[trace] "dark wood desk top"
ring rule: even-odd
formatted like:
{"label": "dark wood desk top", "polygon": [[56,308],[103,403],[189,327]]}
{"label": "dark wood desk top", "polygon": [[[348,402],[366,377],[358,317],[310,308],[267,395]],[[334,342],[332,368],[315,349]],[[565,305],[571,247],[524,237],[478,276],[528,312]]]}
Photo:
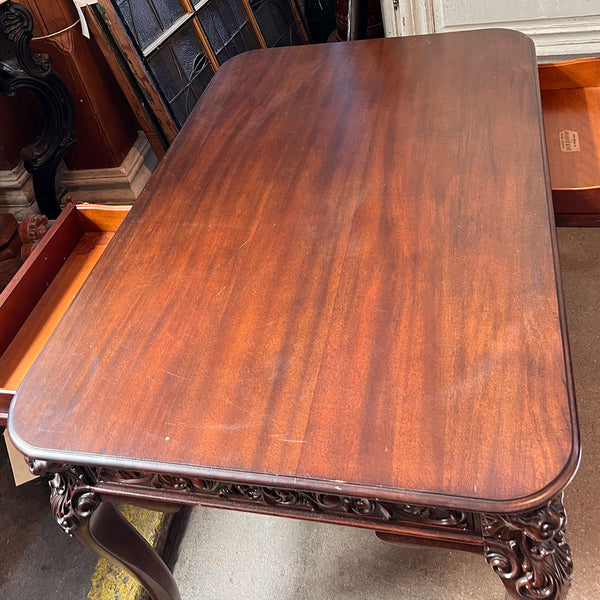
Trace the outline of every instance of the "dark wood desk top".
{"label": "dark wood desk top", "polygon": [[256,51],[234,58],[223,67],[73,303],[21,387],[11,409],[9,430],[16,445],[28,456],[66,462],[165,472],[352,494],[478,510],[517,511],[543,501],[566,485],[577,465],[579,447],[544,146],[535,60],[532,41],[514,31],[484,31]]}

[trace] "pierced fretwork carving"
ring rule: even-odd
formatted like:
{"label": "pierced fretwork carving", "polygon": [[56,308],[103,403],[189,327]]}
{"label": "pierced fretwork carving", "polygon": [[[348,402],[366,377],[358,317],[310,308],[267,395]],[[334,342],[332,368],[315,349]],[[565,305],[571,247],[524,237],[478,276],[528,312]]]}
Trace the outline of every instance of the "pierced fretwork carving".
{"label": "pierced fretwork carving", "polygon": [[32,38],[33,22],[31,15],[24,7],[10,0],[0,5],[0,91],[8,95],[15,95],[19,89],[28,89],[35,93],[39,99],[44,113],[42,131],[37,141],[21,150],[25,167],[32,175],[35,195],[40,211],[50,218],[56,218],[60,212],[56,194],[56,174],[59,163],[66,150],[76,143],[73,137],[74,117],[74,104],[71,94],[62,80],[52,69],[52,61],[48,55],[32,53],[29,44]]}
{"label": "pierced fretwork carving", "polygon": [[384,502],[374,498],[367,498],[263,486],[135,471],[73,466],[29,459],[30,470],[37,475],[54,475],[50,482],[54,512],[62,527],[69,533],[77,524],[78,519],[89,516],[99,501],[98,491],[103,494],[103,484],[118,484],[130,492],[135,492],[135,498],[152,497],[152,490],[169,490],[168,500],[173,503],[200,504],[210,498],[218,498],[225,505],[230,501],[273,507],[288,507],[301,512],[314,512],[331,515],[348,515],[353,514],[368,520],[387,523],[413,523],[431,527],[449,528],[467,531],[474,531],[473,513],[443,508],[420,506],[394,502]]}
{"label": "pierced fretwork carving", "polygon": [[190,494],[197,497],[199,502],[202,498],[211,497],[223,500],[239,501],[268,506],[292,507],[299,511],[317,512],[334,515],[355,514],[370,520],[388,522],[414,522],[429,526],[446,527],[468,530],[473,525],[469,513],[456,510],[411,505],[400,503],[383,502],[375,498],[365,498],[270,487],[182,477],[159,474],[151,474],[134,471],[113,471],[105,469],[97,469],[95,476],[98,481],[120,483],[139,488],[167,489],[184,494]]}
{"label": "pierced fretwork carving", "polygon": [[558,600],[564,598],[570,586],[573,564],[570,550],[565,537],[566,514],[562,502],[562,496],[557,496],[544,507],[517,515],[482,515],[482,520],[485,556],[492,568],[501,578],[510,597],[516,599],[535,600],[539,599]]}
{"label": "pierced fretwork carving", "polygon": [[60,526],[71,535],[83,519],[87,519],[100,503],[100,496],[107,491],[103,484],[118,484],[141,500],[145,495],[152,501],[152,490],[169,490],[168,502],[185,504],[201,504],[211,498],[218,499],[223,506],[234,502],[267,507],[275,511],[278,507],[302,513],[312,512],[335,517],[355,515],[360,519],[389,525],[413,523],[421,526],[459,530],[467,532],[476,530],[473,513],[450,509],[411,505],[395,502],[384,502],[377,499],[245,484],[134,471],[74,466],[29,459],[30,470],[35,474],[50,477],[51,503],[56,518]]}

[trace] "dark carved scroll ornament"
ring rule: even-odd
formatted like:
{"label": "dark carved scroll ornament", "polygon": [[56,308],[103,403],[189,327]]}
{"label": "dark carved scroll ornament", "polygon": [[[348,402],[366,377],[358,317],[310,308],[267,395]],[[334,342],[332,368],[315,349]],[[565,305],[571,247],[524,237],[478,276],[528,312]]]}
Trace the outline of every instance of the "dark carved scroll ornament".
{"label": "dark carved scroll ornament", "polygon": [[517,515],[483,515],[482,519],[485,556],[492,568],[501,578],[511,598],[530,600],[558,600],[563,599],[570,586],[573,564],[570,550],[565,537],[566,514],[562,502],[562,496],[558,496],[545,506],[533,511]]}
{"label": "dark carved scroll ornament", "polygon": [[[564,600],[570,585],[573,568],[571,553],[565,537],[566,514],[562,502],[562,496],[557,496],[541,508],[517,514],[478,514],[446,508],[411,505],[399,502],[384,502],[377,499],[254,485],[139,471],[69,465],[29,459],[29,465],[33,473],[50,477],[52,509],[59,524],[69,535],[75,535],[88,544],[90,538],[97,545],[98,539],[88,535],[92,514],[96,519],[105,505],[100,501],[116,496],[136,498],[138,502],[147,499],[150,503],[203,504],[212,499],[216,506],[239,508],[241,504],[269,507],[269,514],[296,514],[311,519],[308,514],[330,515],[337,523],[343,514],[355,514],[362,521],[370,521],[373,525],[384,524],[391,532],[395,526],[403,528],[410,524],[420,528],[434,527],[438,532],[442,528],[454,535],[482,535],[485,558],[504,583],[510,598],[514,600]],[[167,496],[156,496],[157,489],[168,492]],[[165,566],[165,577],[171,577]],[[144,570],[135,572],[143,577]]]}
{"label": "dark carved scroll ornament", "polygon": [[63,471],[57,472],[50,481],[50,502],[53,513],[60,527],[68,534],[72,536],[77,528],[84,523],[99,506],[101,501],[100,497],[89,489],[89,481],[86,476],[86,469],[70,468]]}
{"label": "dark carved scroll ornament", "polygon": [[252,485],[195,478],[121,470],[96,469],[94,477],[97,481],[123,484],[134,487],[139,492],[145,489],[165,489],[195,497],[200,503],[203,498],[217,498],[222,501],[241,501],[259,505],[275,507],[292,507],[298,510],[334,515],[354,514],[370,520],[392,523],[415,522],[426,525],[466,530],[472,528],[472,521],[469,513],[449,509],[410,505],[396,502],[384,502],[374,498],[366,498],[291,489]]}
{"label": "dark carved scroll ornament", "polygon": [[139,471],[69,465],[28,458],[29,469],[36,475],[47,476],[50,480],[52,508],[59,523],[68,533],[72,533],[81,520],[88,518],[100,502],[100,495],[107,491],[103,484],[118,484],[121,489],[126,489],[142,500],[146,494],[151,499],[153,490],[169,490],[169,502],[177,504],[201,504],[210,498],[217,498],[224,507],[233,502],[244,502],[262,506],[291,508],[300,513],[312,512],[335,516],[353,514],[370,521],[396,524],[417,523],[421,525],[468,531],[474,530],[473,513],[452,509],[411,505],[398,502],[384,502],[377,499],[283,488],[279,488]]}
{"label": "dark carved scroll ornament", "polygon": [[100,504],[100,497],[90,489],[93,479],[89,468],[67,465],[39,459],[26,458],[31,474],[48,479],[50,488],[50,502],[53,513],[58,523],[67,534],[72,535],[84,519],[88,519],[91,514]]}
{"label": "dark carved scroll ornament", "polygon": [[76,143],[73,137],[74,117],[74,104],[71,94],[62,80],[52,69],[52,61],[48,55],[33,53],[29,45],[32,38],[33,22],[31,15],[24,7],[10,0],[0,5],[0,91],[11,96],[23,88],[34,92],[39,99],[44,113],[42,132],[36,141],[22,150],[22,155],[25,167],[32,175],[35,196],[41,212],[50,218],[58,217],[60,210],[56,195],[56,174],[60,161],[67,149]]}

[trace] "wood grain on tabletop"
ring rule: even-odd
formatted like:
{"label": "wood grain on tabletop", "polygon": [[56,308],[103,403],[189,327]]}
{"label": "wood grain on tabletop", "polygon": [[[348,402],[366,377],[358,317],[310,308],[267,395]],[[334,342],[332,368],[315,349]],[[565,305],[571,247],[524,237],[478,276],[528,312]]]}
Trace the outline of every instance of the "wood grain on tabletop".
{"label": "wood grain on tabletop", "polygon": [[470,506],[516,507],[512,500],[532,495],[538,500],[569,479],[577,458],[576,426],[563,347],[533,45],[516,32],[486,31],[258,51],[237,57],[223,66],[18,392],[10,430],[21,450],[93,464],[100,454],[116,467],[139,461],[138,467],[225,477],[247,471],[258,481],[326,484],[331,491],[375,488],[379,497],[439,499]]}

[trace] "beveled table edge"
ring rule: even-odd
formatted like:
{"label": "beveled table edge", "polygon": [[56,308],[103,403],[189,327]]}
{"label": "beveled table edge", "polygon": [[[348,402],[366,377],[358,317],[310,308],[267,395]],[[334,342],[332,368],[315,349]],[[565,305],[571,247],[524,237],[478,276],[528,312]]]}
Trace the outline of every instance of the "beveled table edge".
{"label": "beveled table edge", "polygon": [[563,468],[552,481],[536,492],[519,498],[500,499],[482,498],[369,485],[351,482],[246,471],[224,468],[160,462],[104,455],[96,455],[74,452],[63,452],[33,447],[22,440],[12,431],[12,407],[7,428],[13,445],[28,459],[49,463],[50,470],[60,470],[71,465],[75,466],[104,468],[115,471],[125,470],[151,474],[159,474],[197,479],[205,479],[247,485],[263,486],[284,489],[371,498],[376,500],[441,507],[474,512],[505,513],[520,513],[543,505],[566,488],[576,473],[580,460],[580,445],[573,443],[569,458]]}

